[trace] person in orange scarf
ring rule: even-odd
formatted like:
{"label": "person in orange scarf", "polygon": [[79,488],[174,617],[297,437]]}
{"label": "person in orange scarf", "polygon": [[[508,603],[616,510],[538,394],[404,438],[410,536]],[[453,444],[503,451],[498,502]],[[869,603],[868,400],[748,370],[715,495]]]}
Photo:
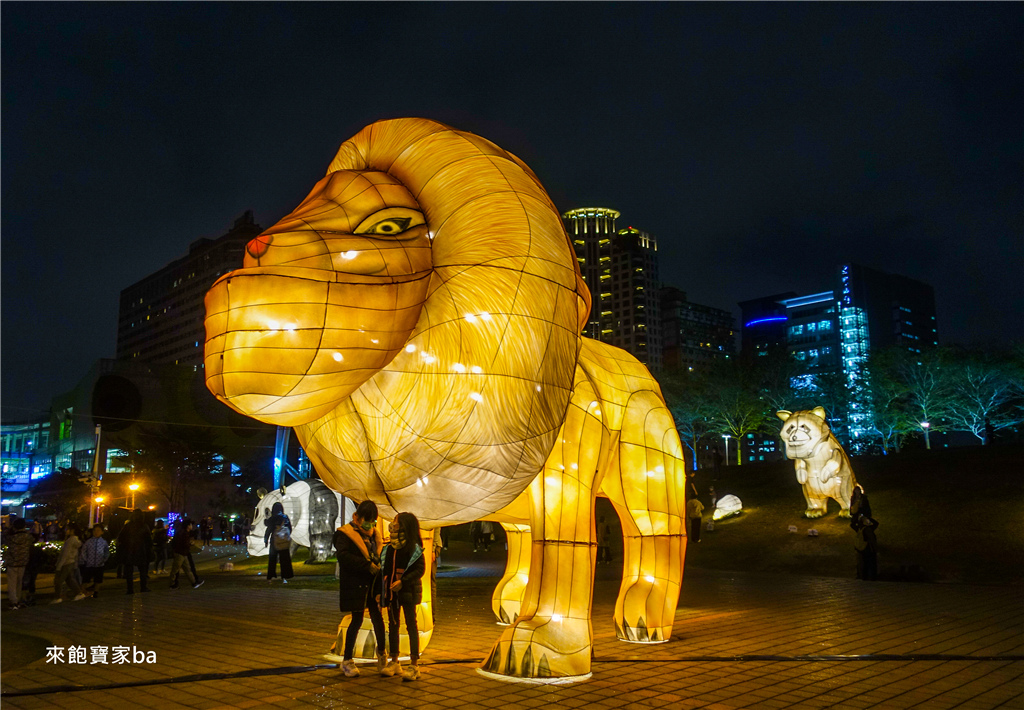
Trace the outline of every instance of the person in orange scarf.
{"label": "person in orange scarf", "polygon": [[376,597],[377,581],[380,571],[380,554],[383,546],[381,538],[376,529],[378,510],[376,504],[368,500],[359,504],[350,523],[337,529],[333,540],[339,565],[340,609],[342,613],[351,613],[351,620],[345,635],[344,654],[341,670],[348,677],[360,676],[360,672],[353,659],[356,638],[363,619],[364,611],[368,611],[376,639],[378,672],[385,668],[385,638],[383,617]]}

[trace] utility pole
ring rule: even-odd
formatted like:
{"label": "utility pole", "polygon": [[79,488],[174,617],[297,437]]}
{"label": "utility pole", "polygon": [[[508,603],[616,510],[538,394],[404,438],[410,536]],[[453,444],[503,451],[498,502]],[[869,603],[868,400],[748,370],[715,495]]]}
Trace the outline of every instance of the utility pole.
{"label": "utility pole", "polygon": [[90,504],[89,524],[90,528],[96,523],[96,499],[101,482],[102,476],[99,470],[101,434],[101,425],[97,424],[95,428],[95,441],[94,460],[89,492]]}

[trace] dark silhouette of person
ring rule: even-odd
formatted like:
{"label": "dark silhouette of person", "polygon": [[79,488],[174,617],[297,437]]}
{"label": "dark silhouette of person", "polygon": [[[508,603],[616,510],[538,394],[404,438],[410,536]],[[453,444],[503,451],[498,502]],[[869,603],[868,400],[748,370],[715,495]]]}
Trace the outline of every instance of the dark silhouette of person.
{"label": "dark silhouette of person", "polygon": [[856,518],[857,515],[863,515],[868,518],[872,518],[872,512],[870,502],[866,493],[861,485],[857,484],[854,488],[851,496],[850,513],[852,518]]}
{"label": "dark silhouette of person", "polygon": [[879,525],[877,521],[862,514],[858,514],[851,522],[851,528],[856,532],[857,536],[854,544],[857,554],[856,578],[868,581],[874,581],[877,577],[877,539],[874,531]]}
{"label": "dark silhouette of person", "polygon": [[139,569],[140,586],[141,592],[148,592],[148,567],[153,547],[152,536],[141,509],[135,509],[117,537],[117,550],[123,566],[124,577],[126,581],[127,594],[134,594],[134,569]]}
{"label": "dark silhouette of person", "polygon": [[[284,512],[283,503],[277,502],[272,505],[271,515],[266,521],[266,529],[264,533],[264,542],[269,546],[269,556],[267,577],[268,583],[276,577],[278,560],[280,560],[281,578],[285,583],[294,576],[290,555],[292,525],[289,518]],[[279,550],[275,538],[286,530],[289,540],[288,545]]]}

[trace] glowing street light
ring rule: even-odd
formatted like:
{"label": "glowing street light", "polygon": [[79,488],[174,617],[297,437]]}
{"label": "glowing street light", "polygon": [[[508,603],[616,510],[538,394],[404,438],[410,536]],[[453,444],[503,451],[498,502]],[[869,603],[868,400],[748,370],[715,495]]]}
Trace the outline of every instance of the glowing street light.
{"label": "glowing street light", "polygon": [[919,423],[923,430],[925,439],[926,449],[930,451],[930,437],[929,435],[930,423],[926,421]]}
{"label": "glowing street light", "polygon": [[135,508],[135,496],[136,492],[140,489],[140,485],[133,482],[128,487],[131,492],[131,498],[132,500],[131,505],[131,509],[134,510]]}
{"label": "glowing street light", "polygon": [[152,511],[155,510],[156,506],[154,505],[149,505],[148,508],[148,510]]}
{"label": "glowing street light", "polygon": [[95,503],[99,504],[103,503],[105,499],[101,496],[99,496],[94,499]]}

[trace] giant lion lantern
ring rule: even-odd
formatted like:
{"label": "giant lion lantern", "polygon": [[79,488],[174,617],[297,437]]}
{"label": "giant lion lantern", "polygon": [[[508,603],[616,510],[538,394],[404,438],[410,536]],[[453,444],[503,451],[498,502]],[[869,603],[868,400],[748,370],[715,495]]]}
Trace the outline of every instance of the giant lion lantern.
{"label": "giant lion lantern", "polygon": [[656,382],[642,364],[624,351],[580,336],[590,310],[590,297],[559,214],[535,175],[522,161],[481,137],[420,118],[375,122],[342,145],[324,177],[293,212],[247,245],[242,268],[222,276],[207,293],[205,368],[209,390],[234,409],[267,423],[291,426],[326,484],[353,500],[373,499],[387,518],[402,510],[415,513],[426,530],[483,518],[501,522],[509,534],[509,563],[492,601],[497,616],[508,622],[481,669],[500,677],[583,678],[591,671],[592,640],[591,611],[595,550],[594,497],[609,497],[624,524],[624,575],[615,610],[616,633],[624,641],[657,642],[669,639],[681,583],[685,546],[684,470],[679,439]]}

